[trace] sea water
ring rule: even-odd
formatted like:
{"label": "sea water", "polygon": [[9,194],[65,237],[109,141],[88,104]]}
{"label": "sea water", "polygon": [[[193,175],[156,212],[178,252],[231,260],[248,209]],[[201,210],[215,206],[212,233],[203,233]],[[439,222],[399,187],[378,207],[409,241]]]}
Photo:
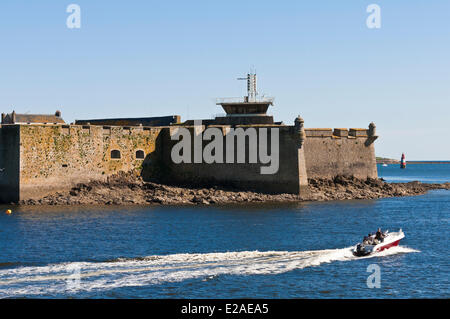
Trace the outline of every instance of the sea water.
{"label": "sea water", "polygon": [[[0,214],[0,298],[212,298],[450,298],[450,258],[448,253],[450,212],[450,191],[438,190],[421,196],[386,199],[251,205],[166,207],[12,207],[13,215]],[[415,164],[401,171],[398,166],[378,167],[380,176],[391,182],[415,180],[427,182],[450,182],[450,164],[429,165]],[[351,254],[351,246],[378,227],[396,232],[401,227],[406,235],[398,247],[368,257],[358,258]],[[379,289],[367,284],[369,276],[373,275],[371,265],[379,266],[380,284]],[[2,211],[10,207],[2,206]]]}

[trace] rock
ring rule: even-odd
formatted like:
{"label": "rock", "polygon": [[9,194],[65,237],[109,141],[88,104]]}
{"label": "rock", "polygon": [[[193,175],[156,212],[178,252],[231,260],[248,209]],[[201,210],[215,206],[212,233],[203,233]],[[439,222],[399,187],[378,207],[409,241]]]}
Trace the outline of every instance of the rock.
{"label": "rock", "polygon": [[332,179],[323,179],[317,178],[309,179],[310,192],[301,196],[293,194],[263,194],[255,192],[216,187],[210,188],[191,188],[175,187],[151,182],[145,183],[135,175],[122,172],[116,176],[108,178],[108,182],[95,181],[85,184],[80,184],[66,192],[58,192],[37,200],[19,201],[23,205],[46,205],[102,204],[107,205],[140,204],[144,203],[165,205],[190,204],[199,204],[204,205],[239,202],[261,202],[265,201],[280,202],[311,200],[316,201],[354,199],[365,199],[424,194],[427,190],[440,189],[450,189],[450,183],[440,184],[425,184],[417,182],[389,184],[381,179],[374,179],[368,178],[364,180],[357,179],[352,176],[337,176]]}
{"label": "rock", "polygon": [[151,202],[160,204],[163,203],[163,199],[159,197],[155,197],[151,199]]}
{"label": "rock", "polygon": [[194,203],[202,203],[203,199],[199,197],[196,195],[190,200]]}

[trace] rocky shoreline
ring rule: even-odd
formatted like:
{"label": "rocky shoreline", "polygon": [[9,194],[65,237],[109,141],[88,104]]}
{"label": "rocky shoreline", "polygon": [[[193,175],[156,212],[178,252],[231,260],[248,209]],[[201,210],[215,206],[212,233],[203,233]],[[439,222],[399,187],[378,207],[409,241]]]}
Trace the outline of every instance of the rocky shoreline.
{"label": "rocky shoreline", "polygon": [[172,186],[149,182],[144,182],[141,178],[129,173],[121,173],[110,177],[106,182],[93,182],[85,184],[80,184],[66,192],[60,192],[50,195],[38,200],[28,200],[19,202],[20,205],[206,205],[240,203],[319,201],[363,199],[374,199],[378,198],[420,195],[435,189],[445,189],[450,190],[450,183],[440,184],[426,184],[418,182],[400,183],[388,183],[380,179],[374,179],[360,180],[353,177],[339,176],[331,180],[323,179],[309,179],[310,193],[306,195],[280,194],[265,194],[248,191],[239,191],[222,187],[202,188],[191,188]]}

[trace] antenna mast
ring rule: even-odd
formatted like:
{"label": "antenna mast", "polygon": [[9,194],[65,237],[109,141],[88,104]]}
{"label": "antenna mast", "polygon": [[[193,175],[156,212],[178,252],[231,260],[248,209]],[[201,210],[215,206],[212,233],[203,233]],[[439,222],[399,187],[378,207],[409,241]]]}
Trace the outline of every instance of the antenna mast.
{"label": "antenna mast", "polygon": [[257,78],[256,73],[249,73],[246,78],[238,78],[238,80],[247,80],[247,89],[248,93],[247,98],[248,102],[256,102],[256,98],[258,94],[257,89]]}

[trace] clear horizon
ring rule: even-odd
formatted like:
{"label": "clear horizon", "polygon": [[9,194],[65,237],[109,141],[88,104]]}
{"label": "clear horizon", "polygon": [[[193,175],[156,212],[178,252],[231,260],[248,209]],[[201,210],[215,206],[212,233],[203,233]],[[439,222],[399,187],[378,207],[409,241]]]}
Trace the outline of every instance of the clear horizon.
{"label": "clear horizon", "polygon": [[[450,33],[450,2],[400,1],[395,2],[383,0],[339,2],[329,0],[304,3],[285,1],[170,2],[138,1],[129,2],[83,1],[49,1],[32,2],[7,0],[0,3],[0,112],[54,113],[59,108],[66,123],[76,119],[181,115],[182,120],[210,118],[223,110],[214,104],[215,98],[246,95],[245,82],[235,80],[255,68],[258,75],[259,93],[275,97],[275,105],[268,110],[276,120],[292,125],[298,114],[304,118],[306,127],[367,127],[373,120],[380,138],[375,142],[376,156],[397,159],[405,152],[408,160],[450,161],[448,125],[450,118]],[[66,27],[67,7],[71,2],[81,7],[81,29],[70,29]],[[368,29],[366,7],[377,3],[381,9],[381,29]]]}

